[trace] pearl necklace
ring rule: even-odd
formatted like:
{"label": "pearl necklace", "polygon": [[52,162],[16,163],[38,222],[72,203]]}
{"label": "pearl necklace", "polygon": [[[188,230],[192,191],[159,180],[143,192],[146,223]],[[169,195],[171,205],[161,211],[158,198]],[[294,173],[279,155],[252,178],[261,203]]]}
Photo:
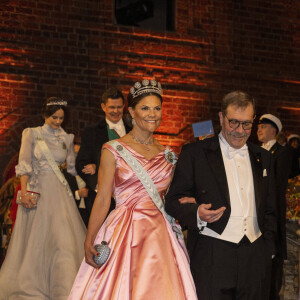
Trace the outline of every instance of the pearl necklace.
{"label": "pearl necklace", "polygon": [[135,141],[136,141],[141,144],[146,145],[146,150],[149,151],[150,151],[150,149],[148,145],[154,144],[153,143],[153,139],[154,141],[153,137],[151,143],[149,140],[148,142],[140,140],[140,139],[135,136],[132,132],[131,130],[129,133]]}

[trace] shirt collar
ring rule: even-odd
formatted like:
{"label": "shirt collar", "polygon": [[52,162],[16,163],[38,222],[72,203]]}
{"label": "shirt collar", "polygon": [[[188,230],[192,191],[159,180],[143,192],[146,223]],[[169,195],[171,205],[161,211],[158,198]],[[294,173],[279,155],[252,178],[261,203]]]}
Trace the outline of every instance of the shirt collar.
{"label": "shirt collar", "polygon": [[46,123],[44,123],[44,125],[42,127],[42,131],[47,134],[58,136],[64,135],[67,133],[60,127],[56,129],[52,128],[51,126]]}
{"label": "shirt collar", "polygon": [[268,143],[263,143],[262,145],[262,149],[263,148],[269,151],[273,146],[276,142],[276,139],[273,139],[267,142]]}
{"label": "shirt collar", "polygon": [[124,124],[122,118],[116,123],[114,123],[110,121],[106,118],[106,120],[105,118],[107,125],[108,123],[109,128],[111,129],[122,128],[120,127],[124,126]]}
{"label": "shirt collar", "polygon": [[246,155],[248,151],[248,147],[246,143],[243,147],[242,147],[238,149],[231,147],[226,140],[220,131],[219,136],[220,145],[225,154],[227,158],[231,159],[232,158],[237,154],[239,154],[242,156]]}

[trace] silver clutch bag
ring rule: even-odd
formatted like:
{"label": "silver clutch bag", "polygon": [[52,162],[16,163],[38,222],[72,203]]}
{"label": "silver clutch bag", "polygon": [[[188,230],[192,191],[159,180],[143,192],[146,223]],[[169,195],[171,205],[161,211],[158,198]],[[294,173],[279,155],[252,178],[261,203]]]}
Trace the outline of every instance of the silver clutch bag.
{"label": "silver clutch bag", "polygon": [[98,256],[94,256],[93,259],[94,261],[97,265],[102,266],[107,260],[110,254],[111,250],[107,243],[108,242],[102,241],[101,244],[97,244],[94,246],[95,250],[100,254]]}
{"label": "silver clutch bag", "polygon": [[[40,197],[40,194],[36,192],[27,190],[26,193],[26,194],[30,195],[31,200],[34,205],[37,205],[37,203]],[[21,190],[18,190],[16,199],[16,203],[18,204],[22,204],[21,199]]]}

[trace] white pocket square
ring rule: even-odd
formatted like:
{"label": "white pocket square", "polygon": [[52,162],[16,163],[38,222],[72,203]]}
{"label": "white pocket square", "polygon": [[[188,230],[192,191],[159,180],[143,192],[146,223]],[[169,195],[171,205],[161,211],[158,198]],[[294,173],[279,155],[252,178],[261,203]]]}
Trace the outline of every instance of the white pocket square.
{"label": "white pocket square", "polygon": [[263,177],[266,177],[267,175],[267,170],[265,168],[263,171]]}

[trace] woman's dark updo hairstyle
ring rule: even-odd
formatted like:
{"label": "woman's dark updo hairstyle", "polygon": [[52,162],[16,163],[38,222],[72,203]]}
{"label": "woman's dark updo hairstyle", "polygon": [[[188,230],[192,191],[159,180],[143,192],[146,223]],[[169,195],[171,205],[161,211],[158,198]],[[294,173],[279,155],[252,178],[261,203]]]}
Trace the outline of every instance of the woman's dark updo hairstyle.
{"label": "woman's dark updo hairstyle", "polygon": [[65,112],[63,113],[66,114],[66,105],[61,105],[57,104],[49,105],[49,103],[60,103],[58,102],[65,103],[67,102],[61,98],[57,97],[51,97],[47,99],[44,105],[42,111],[42,115],[44,119],[48,118],[54,114],[57,111],[61,109]]}

